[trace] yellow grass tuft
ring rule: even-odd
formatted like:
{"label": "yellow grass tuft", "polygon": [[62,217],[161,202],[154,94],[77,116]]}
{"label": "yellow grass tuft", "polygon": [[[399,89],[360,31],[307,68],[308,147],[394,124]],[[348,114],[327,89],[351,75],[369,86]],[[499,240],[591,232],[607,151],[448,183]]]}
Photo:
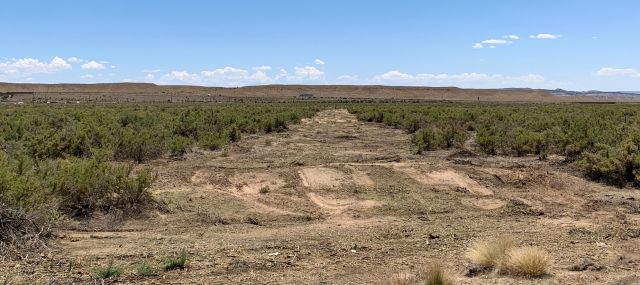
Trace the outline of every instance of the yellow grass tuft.
{"label": "yellow grass tuft", "polygon": [[511,250],[508,254],[506,262],[510,273],[530,277],[538,277],[546,274],[553,263],[551,257],[546,252],[534,247],[523,247]]}
{"label": "yellow grass tuft", "polygon": [[487,268],[493,267],[504,268],[505,258],[507,254],[515,245],[515,240],[509,236],[506,236],[490,241],[480,241],[473,244],[467,255],[474,263]]}
{"label": "yellow grass tuft", "polygon": [[430,267],[426,270],[423,277],[425,285],[453,285],[453,278],[450,272],[444,269],[439,263],[435,263]]}

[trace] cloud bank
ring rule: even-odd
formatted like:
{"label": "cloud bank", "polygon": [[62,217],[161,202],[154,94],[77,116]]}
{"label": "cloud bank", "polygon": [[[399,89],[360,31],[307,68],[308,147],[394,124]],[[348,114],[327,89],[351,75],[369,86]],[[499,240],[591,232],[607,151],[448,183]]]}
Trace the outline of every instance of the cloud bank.
{"label": "cloud bank", "polygon": [[632,69],[616,69],[609,67],[605,68],[603,68],[599,70],[596,74],[598,76],[627,76],[633,78],[638,78],[640,77],[640,73],[638,70]]}
{"label": "cloud bank", "polygon": [[41,62],[37,59],[28,58],[18,59],[12,59],[12,61],[4,62],[0,62],[0,79],[28,77],[33,74],[44,73],[53,73],[72,68],[71,65],[64,60],[56,56],[51,62]]}
{"label": "cloud bank", "polygon": [[262,84],[274,84],[278,83],[287,84],[296,84],[305,82],[320,83],[326,83],[324,72],[321,71],[314,67],[307,66],[303,67],[295,67],[295,72],[291,75],[284,69],[280,69],[280,73],[272,77],[267,75],[264,71],[272,68],[266,67],[253,67],[254,73],[252,74],[247,70],[230,67],[208,71],[202,71],[199,73],[190,73],[186,71],[174,71],[164,75],[157,80],[158,84],[197,84],[229,87]]}
{"label": "cloud bank", "polygon": [[472,87],[480,87],[484,88],[497,87],[526,87],[539,86],[546,82],[545,78],[539,75],[530,74],[523,76],[516,76],[488,75],[484,73],[466,73],[447,75],[449,74],[427,74],[427,73],[412,75],[406,73],[402,73],[396,70],[388,72],[384,74],[375,76],[371,79],[367,79],[368,83],[393,85],[430,86],[449,86]]}

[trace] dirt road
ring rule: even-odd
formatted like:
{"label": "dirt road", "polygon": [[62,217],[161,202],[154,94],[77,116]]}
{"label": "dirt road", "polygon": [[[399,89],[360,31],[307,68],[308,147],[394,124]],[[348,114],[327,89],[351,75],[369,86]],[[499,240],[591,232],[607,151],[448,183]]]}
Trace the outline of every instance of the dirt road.
{"label": "dirt road", "polygon": [[[571,169],[557,156],[541,162],[535,157],[513,158],[481,156],[467,143],[464,150],[454,149],[414,155],[409,142],[410,136],[403,131],[376,124],[359,122],[344,110],[328,110],[282,133],[246,136],[223,153],[197,150],[187,154],[184,160],[165,159],[151,162],[160,176],[153,193],[161,206],[146,216],[124,222],[105,216],[86,221],[68,221],[48,253],[0,264],[0,277],[10,277],[10,283],[78,284],[93,283],[94,270],[110,262],[125,269],[124,274],[110,282],[150,284],[380,284],[396,273],[411,272],[436,260],[456,273],[460,284],[611,284],[640,270],[640,215],[636,207],[640,196],[637,190],[613,188],[584,180],[571,174]],[[464,253],[473,241],[509,234],[517,238],[519,245],[534,245],[548,251],[556,261],[549,276],[539,280],[520,279],[494,274],[464,277],[471,265]],[[187,270],[162,271],[152,276],[137,276],[135,266],[144,260],[160,266],[164,256],[173,256],[183,247],[190,253],[190,264]],[[586,261],[595,264],[582,272],[568,269]]]}

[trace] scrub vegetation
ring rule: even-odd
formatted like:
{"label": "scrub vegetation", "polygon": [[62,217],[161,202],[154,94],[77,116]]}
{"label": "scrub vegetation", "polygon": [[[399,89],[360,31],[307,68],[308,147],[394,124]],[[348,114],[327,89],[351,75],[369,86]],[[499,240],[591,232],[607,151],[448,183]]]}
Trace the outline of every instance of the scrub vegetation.
{"label": "scrub vegetation", "polygon": [[476,132],[475,142],[477,151],[490,155],[524,156],[529,155],[537,155],[542,160],[553,154],[565,156],[567,162],[571,162],[591,179],[621,187],[628,185],[640,186],[640,109],[635,105],[589,105],[567,104],[498,104],[462,103],[404,104],[362,104],[349,106],[349,111],[357,116],[359,120],[382,123],[398,128],[406,129],[412,136],[412,142],[418,153],[462,145],[467,139],[469,132]]}
{"label": "scrub vegetation", "polygon": [[166,104],[146,105],[70,105],[42,106],[10,106],[0,111],[0,219],[16,223],[3,223],[0,249],[15,247],[27,249],[40,244],[36,237],[46,235],[51,224],[64,217],[89,217],[95,212],[131,214],[139,213],[153,202],[150,188],[157,176],[151,168],[135,164],[169,155],[179,156],[196,147],[206,150],[217,150],[230,143],[241,141],[242,133],[277,132],[285,130],[289,124],[300,122],[302,118],[310,117],[320,110],[320,106],[299,104],[260,104],[172,105]]}

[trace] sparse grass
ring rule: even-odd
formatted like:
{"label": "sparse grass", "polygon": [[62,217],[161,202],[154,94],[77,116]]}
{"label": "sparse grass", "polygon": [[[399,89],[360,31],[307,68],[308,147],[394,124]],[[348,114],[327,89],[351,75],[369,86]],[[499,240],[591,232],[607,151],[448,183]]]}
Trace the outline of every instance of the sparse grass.
{"label": "sparse grass", "polygon": [[430,266],[425,268],[423,272],[421,272],[417,275],[413,275],[406,273],[399,274],[394,276],[387,284],[390,285],[454,285],[454,278],[451,273],[447,270],[439,263],[435,263]]}
{"label": "sparse grass", "polygon": [[270,188],[267,186],[265,186],[261,188],[260,187],[259,192],[261,194],[266,194],[270,192]]}
{"label": "sparse grass", "polygon": [[524,247],[511,250],[508,254],[506,262],[510,273],[527,277],[538,277],[546,274],[553,263],[551,258],[547,253],[540,249],[533,247]]}
{"label": "sparse grass", "polygon": [[403,274],[398,274],[393,277],[387,284],[388,285],[411,285],[419,283],[416,277],[407,273],[401,273]]}
{"label": "sparse grass", "polygon": [[148,260],[144,260],[144,261],[136,266],[137,274],[140,275],[155,275],[158,273],[158,269],[147,261]]}
{"label": "sparse grass", "polygon": [[96,277],[101,278],[107,278],[116,277],[122,274],[123,270],[121,267],[114,266],[112,261],[110,261],[107,267],[97,269],[95,272]]}
{"label": "sparse grass", "polygon": [[169,270],[182,269],[188,266],[188,254],[185,249],[182,249],[179,254],[177,258],[165,258],[165,263],[164,270]]}
{"label": "sparse grass", "polygon": [[479,241],[473,244],[467,256],[475,263],[486,268],[491,268],[498,267],[501,271],[504,267],[504,264],[507,253],[515,246],[515,241],[512,237],[506,236],[494,240],[484,241]]}

